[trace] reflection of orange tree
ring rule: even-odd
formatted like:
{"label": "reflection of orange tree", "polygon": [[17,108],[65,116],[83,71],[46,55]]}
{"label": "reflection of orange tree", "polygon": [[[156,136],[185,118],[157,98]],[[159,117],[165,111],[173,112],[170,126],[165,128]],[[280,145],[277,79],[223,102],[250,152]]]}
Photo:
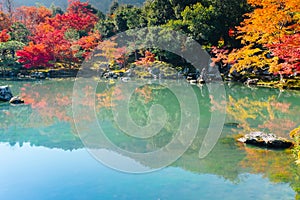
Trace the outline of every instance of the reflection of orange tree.
{"label": "reflection of orange tree", "polygon": [[300,164],[300,127],[299,127],[297,128],[296,128],[290,132],[290,137],[294,139],[295,141],[295,145],[293,150],[296,158],[297,158],[297,161],[296,162],[299,166]]}
{"label": "reflection of orange tree", "polygon": [[[96,104],[96,108],[101,111],[97,114],[105,118],[111,118],[110,114],[111,115],[110,109],[115,109],[116,105],[117,102],[122,101],[123,101],[125,97],[123,93],[127,91],[122,91],[122,89],[117,85],[112,85],[105,89],[101,92],[97,92],[95,95]],[[152,88],[147,85],[142,87],[138,88],[134,91],[133,97],[137,97],[139,99],[135,99],[134,105],[135,104],[139,102],[139,103],[146,104],[150,102],[152,98]]]}
{"label": "reflection of orange tree", "polygon": [[146,104],[149,103],[149,102],[152,98],[152,89],[147,85],[141,88],[137,88],[135,91],[140,97],[144,99],[144,103]]}
{"label": "reflection of orange tree", "polygon": [[[115,101],[120,101],[124,100],[125,96],[124,98],[123,92],[119,86],[113,86],[109,88],[100,93],[96,93],[96,108],[100,109],[103,108],[111,108],[115,107]],[[144,86],[139,88],[137,88],[134,93],[134,94],[139,96],[139,98],[143,99],[143,102],[147,104],[152,98],[152,88],[147,85]]]}
{"label": "reflection of orange tree", "polygon": [[289,115],[294,115],[290,107],[290,103],[277,102],[276,98],[274,95],[265,100],[251,100],[247,97],[238,99],[234,99],[231,95],[228,99],[229,99],[226,110],[228,115],[236,121],[240,123],[241,128],[246,132],[252,131],[251,124],[251,120],[256,120],[254,121],[261,123],[254,128],[268,129],[272,132],[280,135],[282,134],[286,134],[295,127],[296,124]]}
{"label": "reflection of orange tree", "polygon": [[240,147],[246,150],[246,157],[240,162],[240,166],[244,168],[248,168],[251,173],[259,174],[263,174],[264,177],[270,179],[270,181],[277,183],[290,183],[291,186],[299,195],[300,191],[299,177],[300,179],[299,169],[296,165],[293,157],[291,153],[286,151],[275,151],[263,149],[252,148],[244,147]]}

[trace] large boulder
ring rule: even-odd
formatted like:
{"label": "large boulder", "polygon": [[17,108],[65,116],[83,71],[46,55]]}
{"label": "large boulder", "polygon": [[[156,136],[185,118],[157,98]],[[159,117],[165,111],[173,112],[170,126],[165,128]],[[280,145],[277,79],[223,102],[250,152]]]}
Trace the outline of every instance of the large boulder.
{"label": "large boulder", "polygon": [[6,102],[10,101],[13,96],[11,91],[9,87],[10,86],[5,85],[7,86],[0,86],[0,101],[2,101]]}
{"label": "large boulder", "polygon": [[287,139],[279,137],[271,133],[267,134],[268,133],[258,132],[253,132],[249,134],[247,134],[243,137],[238,139],[238,141],[244,143],[249,144],[260,147],[278,149],[283,149],[290,148],[293,144],[292,142],[287,140]]}

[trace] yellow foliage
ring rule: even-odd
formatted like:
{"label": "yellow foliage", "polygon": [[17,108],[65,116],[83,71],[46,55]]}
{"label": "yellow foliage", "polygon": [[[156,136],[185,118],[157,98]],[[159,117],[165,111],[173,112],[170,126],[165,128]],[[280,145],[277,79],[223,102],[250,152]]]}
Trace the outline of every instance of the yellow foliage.
{"label": "yellow foliage", "polygon": [[295,141],[295,143],[294,150],[293,150],[296,155],[295,154],[297,161],[296,159],[296,164],[300,165],[300,127],[296,128],[290,132],[290,137],[294,139]]}
{"label": "yellow foliage", "polygon": [[268,51],[257,48],[252,47],[252,45],[248,45],[236,51],[234,51],[228,56],[228,60],[231,64],[232,62],[236,63],[232,66],[231,71],[232,72],[235,70],[239,72],[247,68],[260,69],[264,68],[267,66],[277,66],[278,62],[278,58],[276,58],[268,59],[267,57],[269,53]]}
{"label": "yellow foliage", "polygon": [[300,31],[300,4],[299,0],[248,0],[248,3],[255,8],[251,13],[246,14],[246,18],[241,24],[241,26],[237,27],[238,33],[237,39],[241,39],[241,43],[246,46],[233,52],[229,57],[228,62],[234,63],[231,72],[235,70],[239,72],[245,69],[252,68],[256,69],[260,68],[269,67],[271,73],[277,73],[281,67],[278,64],[278,57],[270,58],[267,46],[280,41],[283,36],[289,34],[293,34]]}
{"label": "yellow foliage", "polygon": [[295,129],[290,132],[290,137],[293,138],[297,136],[299,136],[300,132],[300,127],[299,127]]}

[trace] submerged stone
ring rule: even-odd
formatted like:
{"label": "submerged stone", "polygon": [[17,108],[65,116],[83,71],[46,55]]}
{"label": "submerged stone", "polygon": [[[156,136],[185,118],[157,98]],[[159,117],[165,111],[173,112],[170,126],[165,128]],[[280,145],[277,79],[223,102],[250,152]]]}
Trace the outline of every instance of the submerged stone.
{"label": "submerged stone", "polygon": [[225,123],[224,126],[230,128],[238,128],[239,127],[239,123],[231,122],[227,123]]}
{"label": "submerged stone", "polygon": [[238,139],[238,141],[247,144],[249,144],[260,147],[278,149],[284,149],[289,148],[294,144],[291,142],[284,138],[278,137],[275,135],[271,133],[267,134],[268,133],[258,132],[253,132],[249,134],[247,134],[243,137]]}

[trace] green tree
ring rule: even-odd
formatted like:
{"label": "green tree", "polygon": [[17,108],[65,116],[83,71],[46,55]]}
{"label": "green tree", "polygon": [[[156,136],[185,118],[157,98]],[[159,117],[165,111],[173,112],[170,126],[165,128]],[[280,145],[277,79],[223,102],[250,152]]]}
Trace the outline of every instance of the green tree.
{"label": "green tree", "polygon": [[63,13],[64,15],[64,12],[62,8],[58,6],[54,6],[56,5],[52,3],[50,7],[50,8],[52,11],[52,17],[54,17],[58,14],[62,15]]}
{"label": "green tree", "polygon": [[118,9],[119,5],[118,1],[113,1],[109,9],[109,14],[112,15],[114,14],[117,9]]}
{"label": "green tree", "polygon": [[107,38],[113,36],[116,32],[116,28],[114,23],[110,20],[106,19],[107,20],[102,20],[100,19],[95,25],[94,29],[95,33],[97,31],[101,34],[103,38]]}
{"label": "green tree", "polygon": [[120,32],[125,31],[129,29],[137,28],[141,28],[147,26],[146,19],[143,12],[142,13],[142,9],[131,5],[125,5],[121,6],[115,11],[114,16],[115,25],[116,25],[118,31]]}
{"label": "green tree", "polygon": [[21,66],[17,61],[15,54],[16,51],[22,49],[25,45],[24,43],[17,41],[8,41],[6,42],[0,42],[0,66],[1,66],[3,71],[5,71],[7,67],[8,68],[13,69],[11,68],[21,67]]}
{"label": "green tree", "polygon": [[190,7],[186,7],[184,11],[182,12],[183,22],[187,24],[189,33],[197,40],[200,41],[214,41],[220,39],[214,33],[215,29],[217,28],[213,25],[216,23],[216,18],[217,16],[215,8],[211,5],[208,7],[203,6],[200,2]]}
{"label": "green tree", "polygon": [[180,19],[181,17],[181,13],[186,7],[197,3],[197,2],[201,2],[198,0],[183,0],[185,1],[181,0],[170,0],[170,2],[174,10],[176,17],[176,18]]}
{"label": "green tree", "polygon": [[17,41],[26,44],[28,44],[29,41],[28,36],[30,35],[30,31],[27,29],[25,25],[19,22],[16,22],[12,24],[10,28],[10,32],[9,34],[11,38],[11,40]]}
{"label": "green tree", "polygon": [[148,26],[154,26],[166,24],[169,20],[174,19],[176,19],[175,13],[172,5],[170,1],[171,0],[147,0],[143,8],[145,10],[143,10],[147,19],[148,23]]}
{"label": "green tree", "polygon": [[67,30],[64,34],[64,38],[70,41],[74,41],[73,42],[78,40],[80,39],[80,35],[79,31],[78,31],[74,29],[71,28]]}
{"label": "green tree", "polygon": [[210,1],[203,1],[203,3],[197,3],[191,6],[185,8],[181,14],[183,19],[183,23],[187,26],[189,34],[191,34],[194,38],[202,43],[206,43],[210,44],[217,45],[219,40],[221,39],[225,40],[225,44],[229,43],[234,41],[228,36],[228,31],[236,26],[243,20],[243,16],[250,8],[246,1],[246,0],[239,1],[237,0],[225,0],[221,2],[218,0],[214,0]]}

